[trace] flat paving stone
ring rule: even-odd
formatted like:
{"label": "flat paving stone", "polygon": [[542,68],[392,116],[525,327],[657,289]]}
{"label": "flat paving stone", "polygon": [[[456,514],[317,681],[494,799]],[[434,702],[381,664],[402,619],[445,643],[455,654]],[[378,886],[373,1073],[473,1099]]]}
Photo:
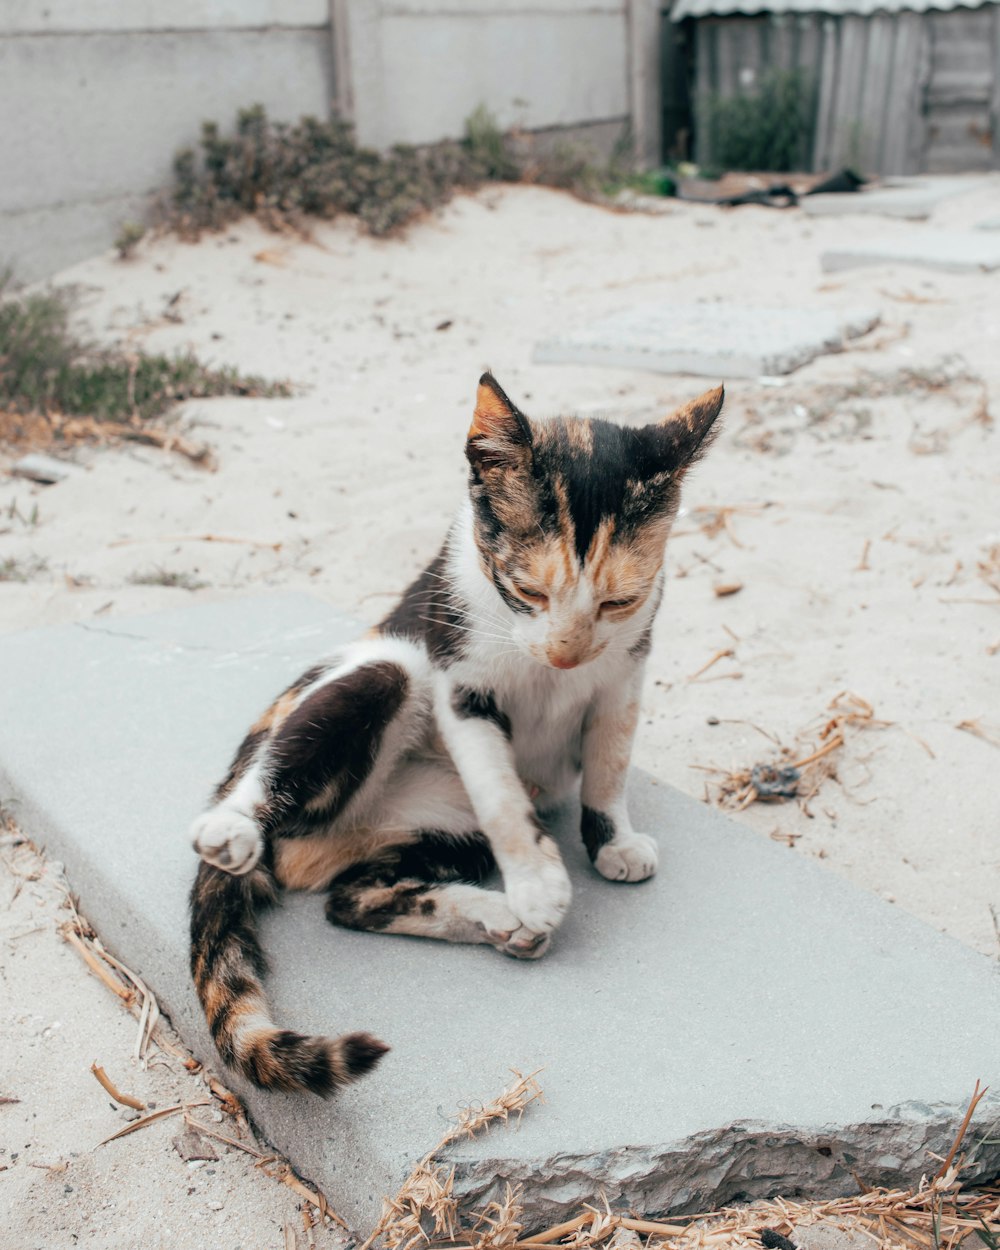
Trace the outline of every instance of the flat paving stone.
{"label": "flat paving stone", "polygon": [[[704,1209],[738,1198],[856,1192],[855,1173],[872,1185],[914,1182],[948,1149],[976,1079],[1000,1085],[1000,975],[995,964],[818,866],[643,774],[634,775],[630,799],[637,824],[660,837],[663,863],[656,880],[637,886],[611,885],[591,872],[569,812],[559,830],[576,889],[572,912],[544,961],[515,963],[489,950],[332,929],[317,897],[295,895],[263,925],[273,970],[268,982],[277,1021],[320,1033],[369,1028],[394,1046],[377,1071],[331,1101],[262,1093],[234,1082],[263,1133],[358,1228],[367,1229],[413,1165],[438,1140],[458,1105],[489,1099],[510,1081],[510,1068],[539,1074],[547,1103],[530,1108],[519,1125],[451,1148],[457,1194],[468,1208],[496,1198],[507,1181],[524,1183],[529,1222],[555,1219],[600,1196],[644,1214]],[[149,983],[194,1052],[219,1070],[187,973],[186,898],[196,865],[184,833],[252,717],[304,666],[355,632],[351,624],[308,596],[276,594],[145,617],[68,625],[4,638],[0,651],[0,798],[67,868],[86,913],[110,948]],[[1000,1172],[1000,1099],[993,1093],[977,1114],[979,1144],[970,1179]]]}
{"label": "flat paving stone", "polygon": [[696,375],[724,379],[788,374],[822,354],[842,350],[846,342],[871,330],[879,321],[878,311],[861,309],[845,311],[797,308],[766,308],[710,303],[683,305],[666,301],[632,307],[536,345],[533,358],[537,364],[567,363],[644,369],[663,373]]}
{"label": "flat paving stone", "polygon": [[808,215],[841,216],[861,214],[916,220],[927,219],[940,203],[956,195],[976,190],[987,184],[987,180],[980,178],[968,178],[928,177],[930,178],[897,179],[847,194],[828,194],[808,195],[801,198],[800,207]]}
{"label": "flat paving stone", "polygon": [[829,272],[869,265],[890,265],[901,264],[958,273],[989,272],[1000,268],[1000,241],[981,231],[950,231],[913,228],[877,242],[862,243],[828,250],[821,255],[822,270]]}

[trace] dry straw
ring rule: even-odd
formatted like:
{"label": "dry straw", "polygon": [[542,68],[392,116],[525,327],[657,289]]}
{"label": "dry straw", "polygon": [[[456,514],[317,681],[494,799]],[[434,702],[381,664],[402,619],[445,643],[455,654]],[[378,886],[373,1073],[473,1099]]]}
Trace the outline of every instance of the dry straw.
{"label": "dry straw", "polygon": [[762,1246],[793,1246],[802,1229],[819,1224],[866,1236],[881,1250],[952,1250],[972,1232],[988,1250],[1000,1250],[1000,1188],[963,1190],[959,1177],[965,1160],[960,1152],[975,1111],[987,1091],[977,1085],[947,1156],[933,1159],[940,1165],[913,1189],[862,1188],[858,1195],[812,1203],[777,1199],[667,1220],[643,1220],[612,1210],[606,1198],[602,1207],[587,1206],[575,1218],[525,1235],[526,1222],[520,1188],[507,1185],[503,1196],[461,1223],[453,1187],[454,1173],[446,1171],[434,1156],[458,1137],[520,1112],[541,1093],[532,1078],[521,1078],[492,1103],[464,1117],[418,1165],[394,1199],[386,1201],[381,1220],[360,1250],[370,1250],[377,1242],[393,1250],[577,1250],[756,1250]]}
{"label": "dry straw", "polygon": [[[697,765],[693,766],[714,776],[712,798],[717,805],[741,811],[758,801],[794,796],[804,806],[815,796],[825,779],[833,774],[832,758],[848,741],[849,731],[889,727],[893,722],[876,719],[872,705],[866,699],[849,691],[842,691],[834,697],[818,721],[798,735],[796,746],[782,746],[773,735],[759,731],[779,746],[779,758],[775,761],[728,770]],[[776,776],[780,773],[801,775],[790,781],[790,789],[769,793],[761,790],[756,783],[761,774]],[[713,663],[727,653],[720,652],[708,662]],[[807,746],[801,744],[811,739]]]}

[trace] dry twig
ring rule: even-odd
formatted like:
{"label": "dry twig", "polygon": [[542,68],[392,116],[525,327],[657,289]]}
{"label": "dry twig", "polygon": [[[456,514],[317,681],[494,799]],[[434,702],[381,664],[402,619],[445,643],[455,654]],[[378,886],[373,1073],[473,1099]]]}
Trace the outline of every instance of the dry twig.
{"label": "dry twig", "polygon": [[139,1111],[145,1110],[145,1104],[138,1099],[129,1095],[123,1094],[118,1090],[101,1066],[94,1062],[90,1070],[98,1081],[113,1099],[120,1104]]}

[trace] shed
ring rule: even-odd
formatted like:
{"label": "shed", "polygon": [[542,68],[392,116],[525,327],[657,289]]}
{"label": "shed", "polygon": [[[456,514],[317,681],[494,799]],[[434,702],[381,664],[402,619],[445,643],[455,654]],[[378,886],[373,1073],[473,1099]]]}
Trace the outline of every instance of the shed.
{"label": "shed", "polygon": [[691,67],[696,159],[704,165],[719,161],[718,117],[726,102],[759,98],[780,79],[786,92],[799,90],[801,117],[800,167],[822,170],[848,166],[863,172],[885,175],[970,172],[1000,168],[1000,0],[800,0],[675,0],[670,16],[686,46]]}

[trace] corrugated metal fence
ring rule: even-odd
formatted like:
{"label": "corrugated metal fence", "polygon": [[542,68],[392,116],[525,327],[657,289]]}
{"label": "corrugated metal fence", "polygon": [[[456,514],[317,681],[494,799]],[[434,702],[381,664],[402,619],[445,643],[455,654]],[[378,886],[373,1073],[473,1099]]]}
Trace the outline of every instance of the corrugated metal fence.
{"label": "corrugated metal fence", "polygon": [[790,12],[759,14],[705,15],[694,19],[696,160],[713,164],[708,118],[712,100],[753,93],[764,74],[773,70],[799,70],[812,87],[813,118],[810,164],[817,171],[849,166],[867,173],[894,174],[1000,168],[1000,5],[990,4],[978,9],[852,13]]}

